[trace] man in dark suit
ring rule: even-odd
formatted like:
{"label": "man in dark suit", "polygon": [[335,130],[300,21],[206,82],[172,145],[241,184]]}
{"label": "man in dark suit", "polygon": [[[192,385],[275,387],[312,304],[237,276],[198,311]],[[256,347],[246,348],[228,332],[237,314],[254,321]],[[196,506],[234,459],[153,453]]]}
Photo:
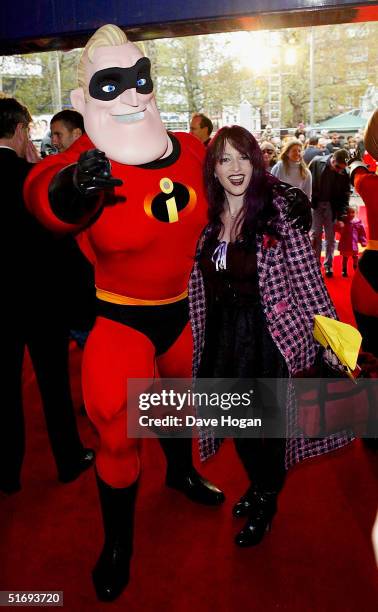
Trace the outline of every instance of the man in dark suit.
{"label": "man in dark suit", "polygon": [[[65,270],[64,282],[67,288],[66,313],[69,320],[71,338],[75,339],[79,347],[83,347],[90,330],[94,324],[96,296],[93,265],[85,257],[72,234],[67,234],[61,239],[62,251],[64,250]],[[72,109],[64,109],[53,116],[50,123],[52,143],[59,153],[64,153],[79,138],[85,133],[84,121],[80,113]]]}
{"label": "man in dark suit", "polygon": [[65,314],[64,292],[60,280],[64,265],[58,238],[44,229],[25,209],[22,192],[25,178],[38,158],[29,137],[29,125],[31,118],[28,109],[12,98],[2,98],[0,102],[0,171],[3,229],[2,241],[3,283],[6,292],[3,299],[4,319],[2,330],[2,342],[5,358],[5,367],[2,391],[5,399],[2,417],[0,447],[0,490],[9,494],[21,489],[20,477],[25,447],[25,438],[22,399],[22,368],[25,346],[28,347],[41,393],[48,434],[60,481],[69,482],[75,479],[94,462],[94,451],[83,447],[77,429],[70,389],[68,365],[68,329]]}
{"label": "man in dark suit", "polygon": [[325,240],[325,250],[324,269],[327,277],[333,277],[332,267],[335,247],[335,231],[334,224],[337,219],[340,223],[345,218],[350,196],[350,186],[349,177],[346,171],[348,156],[348,151],[341,149],[336,151],[331,155],[320,157],[314,157],[309,166],[312,177],[312,224],[310,235],[315,252],[320,263],[322,243],[322,232],[324,226]]}

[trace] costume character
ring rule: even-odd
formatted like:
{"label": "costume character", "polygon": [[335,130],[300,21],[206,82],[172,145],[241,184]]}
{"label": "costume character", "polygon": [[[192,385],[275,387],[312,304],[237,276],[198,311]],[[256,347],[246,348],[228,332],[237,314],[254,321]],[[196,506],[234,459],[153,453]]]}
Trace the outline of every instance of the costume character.
{"label": "costume character", "polygon": [[[352,281],[351,290],[351,300],[357,326],[363,337],[362,346],[364,350],[373,354],[378,357],[378,226],[378,175],[369,171],[365,164],[360,161],[353,161],[350,166],[350,174],[351,180],[357,192],[364,201],[366,208],[369,238],[366,248],[359,261],[357,269]],[[374,159],[378,159],[378,108],[370,118],[365,133],[364,140],[367,151]]]}
{"label": "costume character", "polygon": [[[46,159],[31,175],[25,187],[25,197],[31,211],[50,229],[63,232],[78,231],[78,242],[84,253],[94,265],[97,291],[98,315],[85,347],[83,362],[83,392],[87,412],[99,432],[100,442],[96,468],[105,535],[104,547],[92,574],[98,598],[110,601],[119,595],[128,582],[132,542],[134,508],[139,470],[139,442],[127,436],[126,406],[127,378],[191,377],[193,342],[188,310],[187,287],[197,240],[207,218],[207,208],[202,187],[203,145],[189,134],[167,134],[156,106],[150,74],[150,62],[119,28],[108,25],[99,29],[85,47],[79,69],[79,88],[71,93],[72,105],[82,113],[87,134],[78,139],[66,152]],[[191,439],[160,439],[168,464],[166,483],[197,502],[215,505],[225,500],[223,493],[200,476],[192,466]]]}

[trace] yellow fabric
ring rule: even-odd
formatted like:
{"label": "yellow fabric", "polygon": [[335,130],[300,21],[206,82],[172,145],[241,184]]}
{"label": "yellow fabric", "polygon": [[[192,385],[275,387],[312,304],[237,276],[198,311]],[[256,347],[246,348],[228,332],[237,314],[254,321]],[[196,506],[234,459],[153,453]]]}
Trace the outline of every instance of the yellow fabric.
{"label": "yellow fabric", "polygon": [[151,306],[164,305],[174,303],[186,298],[188,295],[188,290],[186,290],[177,296],[171,298],[156,300],[147,300],[129,297],[114,293],[106,291],[96,287],[96,297],[101,300],[112,303],[120,305],[128,305]]}
{"label": "yellow fabric", "polygon": [[315,339],[325,348],[330,348],[337,357],[342,365],[346,366],[349,376],[356,368],[358,355],[362,340],[362,337],[359,331],[351,325],[320,315],[315,315],[314,322],[314,327],[313,334]]}

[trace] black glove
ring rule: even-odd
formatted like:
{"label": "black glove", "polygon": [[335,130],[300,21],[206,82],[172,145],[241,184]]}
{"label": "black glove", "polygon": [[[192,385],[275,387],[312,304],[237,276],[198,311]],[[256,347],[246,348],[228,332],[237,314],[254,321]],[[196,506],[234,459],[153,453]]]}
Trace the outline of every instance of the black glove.
{"label": "black glove", "polygon": [[312,218],[310,202],[306,194],[300,189],[296,187],[288,187],[285,191],[284,195],[288,204],[285,216],[286,219],[293,228],[302,230],[307,233],[310,229],[312,224]]}
{"label": "black glove", "polygon": [[111,166],[110,161],[106,158],[105,153],[97,149],[92,149],[81,154],[77,163],[73,176],[73,183],[83,196],[89,196],[102,191],[112,190],[114,187],[123,185],[123,180],[111,178]]}
{"label": "black glove", "polygon": [[49,199],[51,208],[57,217],[66,223],[85,226],[93,222],[101,212],[103,205],[111,205],[115,203],[111,193],[114,187],[122,185],[122,180],[111,178],[111,168],[110,163],[104,152],[94,149],[83,153],[76,164],[72,164],[62,169],[52,180],[49,186]]}

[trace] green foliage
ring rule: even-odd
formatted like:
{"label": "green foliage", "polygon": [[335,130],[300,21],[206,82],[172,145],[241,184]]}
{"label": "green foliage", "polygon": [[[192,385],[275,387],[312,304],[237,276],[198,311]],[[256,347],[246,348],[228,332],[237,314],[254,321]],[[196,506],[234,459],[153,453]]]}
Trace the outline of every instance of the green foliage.
{"label": "green foliage", "polygon": [[[221,34],[149,41],[144,43],[145,50],[152,62],[152,73],[158,105],[161,111],[172,112],[204,112],[216,120],[220,118],[225,107],[237,107],[244,99],[254,106],[262,109],[263,122],[267,121],[269,69],[262,76],[257,76],[240,61],[240,54],[232,55],[229,48],[234,34]],[[314,120],[319,121],[359,106],[359,101],[369,84],[376,84],[378,80],[378,23],[361,23],[314,27]],[[76,73],[80,49],[67,52],[56,51],[25,56],[29,58],[37,57],[41,61],[43,70],[42,78],[12,78],[4,76],[2,80],[4,92],[17,97],[35,114],[51,114],[70,104],[69,92],[77,86]],[[282,85],[281,110],[282,124],[288,127],[297,125],[299,121],[309,122],[310,84],[310,28],[302,28],[294,30],[281,30],[280,64]],[[290,66],[285,65],[284,54],[289,47],[295,49],[297,62]],[[261,55],[268,53],[268,49],[261,49]],[[60,71],[60,92],[58,75]]]}

